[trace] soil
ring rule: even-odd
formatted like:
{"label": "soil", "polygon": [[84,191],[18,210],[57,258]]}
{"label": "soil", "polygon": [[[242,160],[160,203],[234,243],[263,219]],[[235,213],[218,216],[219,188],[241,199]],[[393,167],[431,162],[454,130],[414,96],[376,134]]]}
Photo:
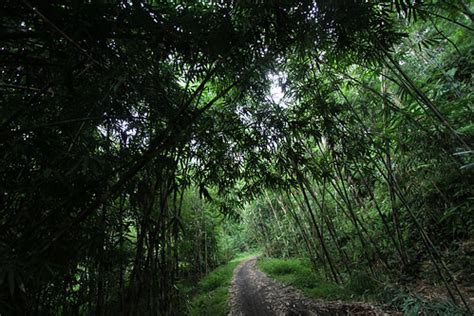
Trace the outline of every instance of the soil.
{"label": "soil", "polygon": [[337,301],[326,301],[311,299],[304,296],[301,291],[291,286],[284,285],[270,278],[256,268],[256,257],[244,261],[239,264],[234,271],[234,275],[231,290],[231,309],[230,316],[251,316],[316,315],[320,316],[333,315],[388,315],[379,308],[369,304],[361,303],[352,303]]}

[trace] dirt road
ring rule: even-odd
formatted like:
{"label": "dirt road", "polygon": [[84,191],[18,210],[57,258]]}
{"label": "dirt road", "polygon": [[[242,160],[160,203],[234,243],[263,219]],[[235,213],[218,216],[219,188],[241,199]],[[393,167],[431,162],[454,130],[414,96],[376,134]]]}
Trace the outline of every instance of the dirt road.
{"label": "dirt road", "polygon": [[361,303],[325,302],[306,298],[300,291],[290,286],[286,286],[269,278],[255,266],[256,257],[244,261],[238,265],[234,271],[234,274],[231,291],[231,316],[248,316],[319,315],[384,315],[384,313],[370,305]]}

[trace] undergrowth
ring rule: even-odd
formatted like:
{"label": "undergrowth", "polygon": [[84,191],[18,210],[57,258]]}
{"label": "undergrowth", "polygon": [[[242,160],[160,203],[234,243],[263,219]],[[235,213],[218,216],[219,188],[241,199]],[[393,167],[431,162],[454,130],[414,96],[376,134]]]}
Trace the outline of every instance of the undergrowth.
{"label": "undergrowth", "polygon": [[375,282],[365,274],[361,273],[354,274],[354,278],[343,286],[327,280],[321,275],[313,271],[311,264],[308,260],[299,258],[278,259],[274,258],[260,258],[256,264],[259,268],[273,278],[286,284],[290,284],[303,291],[307,296],[315,298],[321,298],[330,300],[335,299],[359,299],[372,297],[375,289]]}
{"label": "undergrowth", "polygon": [[453,303],[453,302],[447,299],[439,298],[429,300],[421,295],[414,293],[410,293],[390,285],[384,288],[379,290],[379,294],[376,298],[381,302],[391,306],[403,312],[403,315],[408,316],[429,315],[458,316],[467,316],[472,314],[462,307]]}
{"label": "undergrowth", "polygon": [[297,258],[278,259],[276,258],[260,258],[257,262],[257,266],[264,272],[271,277],[285,284],[291,285],[299,289],[308,297],[317,298],[328,300],[351,300],[377,302],[401,311],[407,316],[424,315],[436,315],[459,316],[470,315],[464,309],[448,300],[443,299],[429,300],[419,295],[409,293],[396,286],[387,284],[387,281],[383,282],[378,282],[362,271],[355,272],[341,285],[329,281],[321,275],[313,270],[309,261],[305,259]]}

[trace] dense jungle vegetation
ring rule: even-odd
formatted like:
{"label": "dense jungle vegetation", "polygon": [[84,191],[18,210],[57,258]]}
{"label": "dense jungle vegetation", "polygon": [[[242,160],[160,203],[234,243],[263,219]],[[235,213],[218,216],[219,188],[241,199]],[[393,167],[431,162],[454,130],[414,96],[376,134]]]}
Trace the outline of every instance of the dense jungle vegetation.
{"label": "dense jungle vegetation", "polygon": [[319,297],[380,301],[405,310],[420,310],[426,314],[466,312],[474,297],[474,151],[473,71],[474,67],[474,8],[470,0],[342,0],[232,1],[82,0],[60,1],[36,0],[5,0],[0,5],[0,315],[184,315],[189,313],[207,315],[227,312],[227,288],[238,253],[259,250],[263,256],[259,263],[262,269]]}

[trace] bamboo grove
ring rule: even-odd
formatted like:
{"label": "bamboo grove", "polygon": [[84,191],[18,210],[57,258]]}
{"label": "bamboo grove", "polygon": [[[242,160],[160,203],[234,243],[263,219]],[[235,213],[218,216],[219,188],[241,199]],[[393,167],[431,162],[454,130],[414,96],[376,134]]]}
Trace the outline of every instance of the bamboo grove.
{"label": "bamboo grove", "polygon": [[[397,0],[363,1],[56,1],[7,1],[1,4],[0,57],[0,159],[0,314],[65,315],[169,315],[186,314],[191,294],[185,288],[238,251],[251,246],[263,247],[267,255],[287,257],[296,255],[308,258],[315,269],[336,283],[344,283],[354,274],[364,273],[382,282],[420,276],[421,264],[429,261],[453,302],[467,306],[460,274],[446,250],[471,239],[474,226],[472,141],[474,133],[472,101],[473,14],[468,1],[413,1]],[[271,96],[275,86],[282,90],[278,99]]]}

